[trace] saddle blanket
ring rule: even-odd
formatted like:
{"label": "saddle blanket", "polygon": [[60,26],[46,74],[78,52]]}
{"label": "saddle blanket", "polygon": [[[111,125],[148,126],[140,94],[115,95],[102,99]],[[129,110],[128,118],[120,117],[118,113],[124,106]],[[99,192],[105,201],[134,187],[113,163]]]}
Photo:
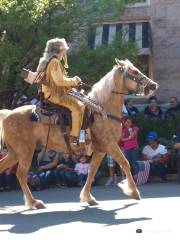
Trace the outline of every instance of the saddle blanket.
{"label": "saddle blanket", "polygon": [[[46,105],[47,104],[43,105],[43,107],[40,105],[35,105],[30,115],[30,120],[33,121],[37,122],[39,121],[43,123],[44,124],[48,124],[66,126],[72,126],[72,120],[71,111],[68,109],[62,106],[55,107],[52,105]],[[85,107],[85,112],[84,114],[83,121],[81,129],[87,129],[92,122],[94,121],[94,117],[92,113],[86,108]]]}
{"label": "saddle blanket", "polygon": [[68,125],[67,117],[65,115],[58,113],[60,112],[55,111],[47,110],[40,107],[42,106],[36,105],[32,111],[31,115],[30,116],[30,120],[33,121],[37,122],[39,121],[43,123],[43,124],[47,124],[56,125],[61,123],[65,125]]}

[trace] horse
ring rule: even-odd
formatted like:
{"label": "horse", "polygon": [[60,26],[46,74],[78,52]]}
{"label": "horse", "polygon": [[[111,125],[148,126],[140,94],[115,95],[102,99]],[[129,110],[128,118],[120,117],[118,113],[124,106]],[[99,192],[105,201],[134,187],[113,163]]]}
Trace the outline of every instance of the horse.
{"label": "horse", "polygon": [[[158,84],[146,76],[128,60],[120,60],[116,59],[116,63],[112,70],[108,73],[94,85],[88,95],[91,99],[102,106],[107,115],[94,112],[94,120],[90,126],[91,137],[93,148],[93,152],[87,180],[80,193],[80,201],[92,205],[99,204],[95,198],[91,193],[91,187],[93,180],[102,160],[106,153],[110,154],[115,161],[121,166],[126,176],[126,179],[124,183],[119,185],[123,193],[135,199],[140,199],[140,193],[133,179],[128,161],[119,147],[117,143],[121,135],[122,123],[122,109],[125,95],[127,90],[145,96],[152,95],[158,87]],[[36,122],[30,121],[30,115],[34,106],[32,105],[25,105],[12,110],[5,109],[0,111],[0,131],[1,147],[6,145],[8,152],[6,156],[0,161],[0,172],[18,163],[16,175],[24,195],[25,207],[29,209],[36,209],[45,208],[44,202],[38,199],[34,198],[27,184],[27,175],[31,165],[32,159],[36,146],[46,147],[47,134],[49,129],[47,124],[43,124],[42,122]],[[68,152],[68,148],[62,133],[58,125],[51,125],[47,147],[49,149],[64,152]]]}

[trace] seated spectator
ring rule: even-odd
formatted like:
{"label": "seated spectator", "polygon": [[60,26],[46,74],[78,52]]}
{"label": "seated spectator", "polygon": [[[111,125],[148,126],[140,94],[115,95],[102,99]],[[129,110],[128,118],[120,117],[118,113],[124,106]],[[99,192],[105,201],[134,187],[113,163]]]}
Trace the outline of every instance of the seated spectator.
{"label": "seated spectator", "polygon": [[40,153],[39,152],[37,160],[38,162],[38,172],[35,174],[30,173],[28,176],[28,182],[31,188],[32,186],[33,190],[39,190],[47,188],[52,184],[56,183],[56,180],[54,170],[55,170],[59,160],[59,156],[57,152],[50,150],[47,149],[44,153],[44,149],[42,149]]}
{"label": "seated spectator", "polygon": [[80,133],[79,140],[81,155],[85,154],[83,155],[91,156],[92,154],[92,149],[91,134],[89,129],[85,129],[87,130],[81,130]]}
{"label": "seated spectator", "polygon": [[165,113],[165,116],[166,118],[169,117],[175,118],[178,113],[180,114],[180,104],[179,106],[178,101],[176,97],[171,97],[169,103],[169,107]]}
{"label": "seated spectator", "polygon": [[149,105],[145,108],[144,113],[145,117],[148,117],[154,119],[162,119],[163,117],[163,112],[161,108],[160,107],[159,105],[158,107],[157,98],[154,96],[153,96],[149,98]]}
{"label": "seated spectator", "polygon": [[174,149],[178,151],[178,155],[179,154],[180,146],[180,124],[176,127],[175,140]]}
{"label": "seated spectator", "polygon": [[90,167],[90,165],[87,161],[86,157],[83,155],[81,155],[79,159],[79,161],[80,162],[76,163],[75,168],[75,172],[77,173],[78,177],[78,186],[82,187],[85,183],[88,175],[88,171]]}
{"label": "seated spectator", "polygon": [[132,175],[136,175],[136,174],[138,170],[137,162],[139,155],[139,149],[138,140],[137,140],[139,128],[134,124],[131,118],[132,117],[126,116],[123,120],[123,125],[121,142],[123,143],[122,145],[122,149],[124,153],[124,154],[129,162],[130,163]]}
{"label": "seated spectator", "polygon": [[28,103],[28,97],[26,95],[18,96],[18,93],[16,92],[13,97],[12,106],[15,107],[19,107],[25,105],[29,104]]}
{"label": "seated spectator", "polygon": [[70,154],[66,153],[64,153],[62,158],[57,166],[56,170],[55,171],[56,179],[58,186],[63,187],[67,186],[70,187],[77,186],[78,184],[78,177],[74,169],[75,167],[75,163],[71,158]]}
{"label": "seated spectator", "polygon": [[131,116],[131,117],[136,115],[139,111],[138,110],[133,104],[133,100],[130,98],[126,100],[125,103],[126,108],[129,116]]}
{"label": "seated spectator", "polygon": [[124,103],[122,109],[122,114],[123,116],[127,116],[128,114],[128,112]]}
{"label": "seated spectator", "polygon": [[3,173],[0,173],[0,189],[1,193],[3,191],[11,191],[11,190],[16,188],[16,170],[17,166],[15,167],[6,169]]}
{"label": "seated spectator", "polygon": [[174,149],[174,155],[176,162],[177,167],[178,183],[180,183],[180,125],[178,125],[176,129],[175,138],[175,143],[173,147]]}
{"label": "seated spectator", "polygon": [[[11,190],[16,188],[17,179],[16,178],[16,173],[17,165],[14,166],[5,170],[4,172],[0,173],[0,189],[1,193],[3,191],[11,191]],[[1,150],[0,157],[1,160],[7,153],[7,151],[5,148],[2,152]]]}
{"label": "seated spectator", "polygon": [[106,182],[105,185],[107,186],[111,185],[115,185],[117,182],[117,177],[116,170],[117,164],[108,153],[106,156],[106,157],[108,168],[109,173],[109,177]]}
{"label": "seated spectator", "polygon": [[[82,155],[80,151],[79,152],[73,153],[71,156],[71,158],[75,164],[78,163],[80,156]],[[63,156],[62,154],[62,156],[61,159]]]}
{"label": "seated spectator", "polygon": [[29,104],[33,105],[37,105],[39,101],[37,97],[33,97],[29,102]]}
{"label": "seated spectator", "polygon": [[147,134],[147,136],[146,140],[148,141],[148,145],[147,145],[143,148],[142,155],[142,159],[146,161],[149,161],[150,165],[150,175],[155,176],[160,176],[162,180],[162,181],[166,181],[166,173],[167,167],[168,155],[166,147],[163,145],[159,144],[158,140],[158,136],[156,132],[152,131]]}

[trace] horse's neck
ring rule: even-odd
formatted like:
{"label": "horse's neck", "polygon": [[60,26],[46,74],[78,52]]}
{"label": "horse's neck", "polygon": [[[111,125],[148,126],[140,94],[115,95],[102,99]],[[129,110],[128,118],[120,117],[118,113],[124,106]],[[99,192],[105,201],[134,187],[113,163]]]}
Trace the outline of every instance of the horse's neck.
{"label": "horse's neck", "polygon": [[109,99],[105,104],[104,106],[107,112],[109,112],[117,116],[122,117],[122,113],[124,100],[124,96],[120,94],[112,93],[111,94],[111,95]]}

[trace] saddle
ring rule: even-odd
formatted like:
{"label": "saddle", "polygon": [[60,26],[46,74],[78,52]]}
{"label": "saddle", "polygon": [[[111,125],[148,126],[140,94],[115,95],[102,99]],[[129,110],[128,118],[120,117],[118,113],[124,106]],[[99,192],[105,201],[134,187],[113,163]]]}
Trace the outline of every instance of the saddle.
{"label": "saddle", "polygon": [[[71,111],[67,108],[66,107],[57,105],[44,100],[41,104],[36,105],[32,112],[30,116],[30,120],[33,121],[39,121],[43,123],[44,124],[56,125],[60,125],[66,127],[68,126],[71,127],[72,123]],[[89,126],[94,120],[93,114],[92,113],[88,107],[86,106],[85,108],[83,120],[82,127],[81,129],[85,130],[85,129],[89,128]]]}
{"label": "saddle", "polygon": [[[65,126],[70,126],[70,128],[72,124],[71,111],[67,108],[66,107],[54,104],[48,101],[43,99],[40,104],[36,106],[32,113],[31,118],[32,121],[40,121],[45,124],[59,124]],[[83,119],[82,128],[83,130],[88,128],[90,124],[94,121],[94,115],[91,111],[96,112],[103,113],[103,107],[95,102],[95,101],[91,99],[87,96],[76,90],[72,89],[71,88],[68,92],[69,96],[78,100],[84,103],[85,107],[84,115]]]}
{"label": "saddle", "polygon": [[[66,127],[69,126],[71,129],[72,123],[71,111],[67,108],[66,107],[57,105],[52,103],[47,100],[42,100],[40,104],[35,106],[35,107],[32,112],[30,118],[31,121],[40,121],[44,124],[53,125],[59,125],[65,141],[68,148],[70,152],[73,152],[70,145],[68,133],[67,135]],[[88,129],[90,125],[94,122],[94,114],[98,112],[102,113],[103,109],[102,106],[101,106],[87,96],[79,92],[80,91],[69,90],[68,94],[72,97],[77,99],[83,102],[85,106],[84,116],[83,117],[83,121],[81,129],[84,130]],[[89,139],[85,139],[90,141],[89,143],[86,142],[88,145],[91,141]]]}

